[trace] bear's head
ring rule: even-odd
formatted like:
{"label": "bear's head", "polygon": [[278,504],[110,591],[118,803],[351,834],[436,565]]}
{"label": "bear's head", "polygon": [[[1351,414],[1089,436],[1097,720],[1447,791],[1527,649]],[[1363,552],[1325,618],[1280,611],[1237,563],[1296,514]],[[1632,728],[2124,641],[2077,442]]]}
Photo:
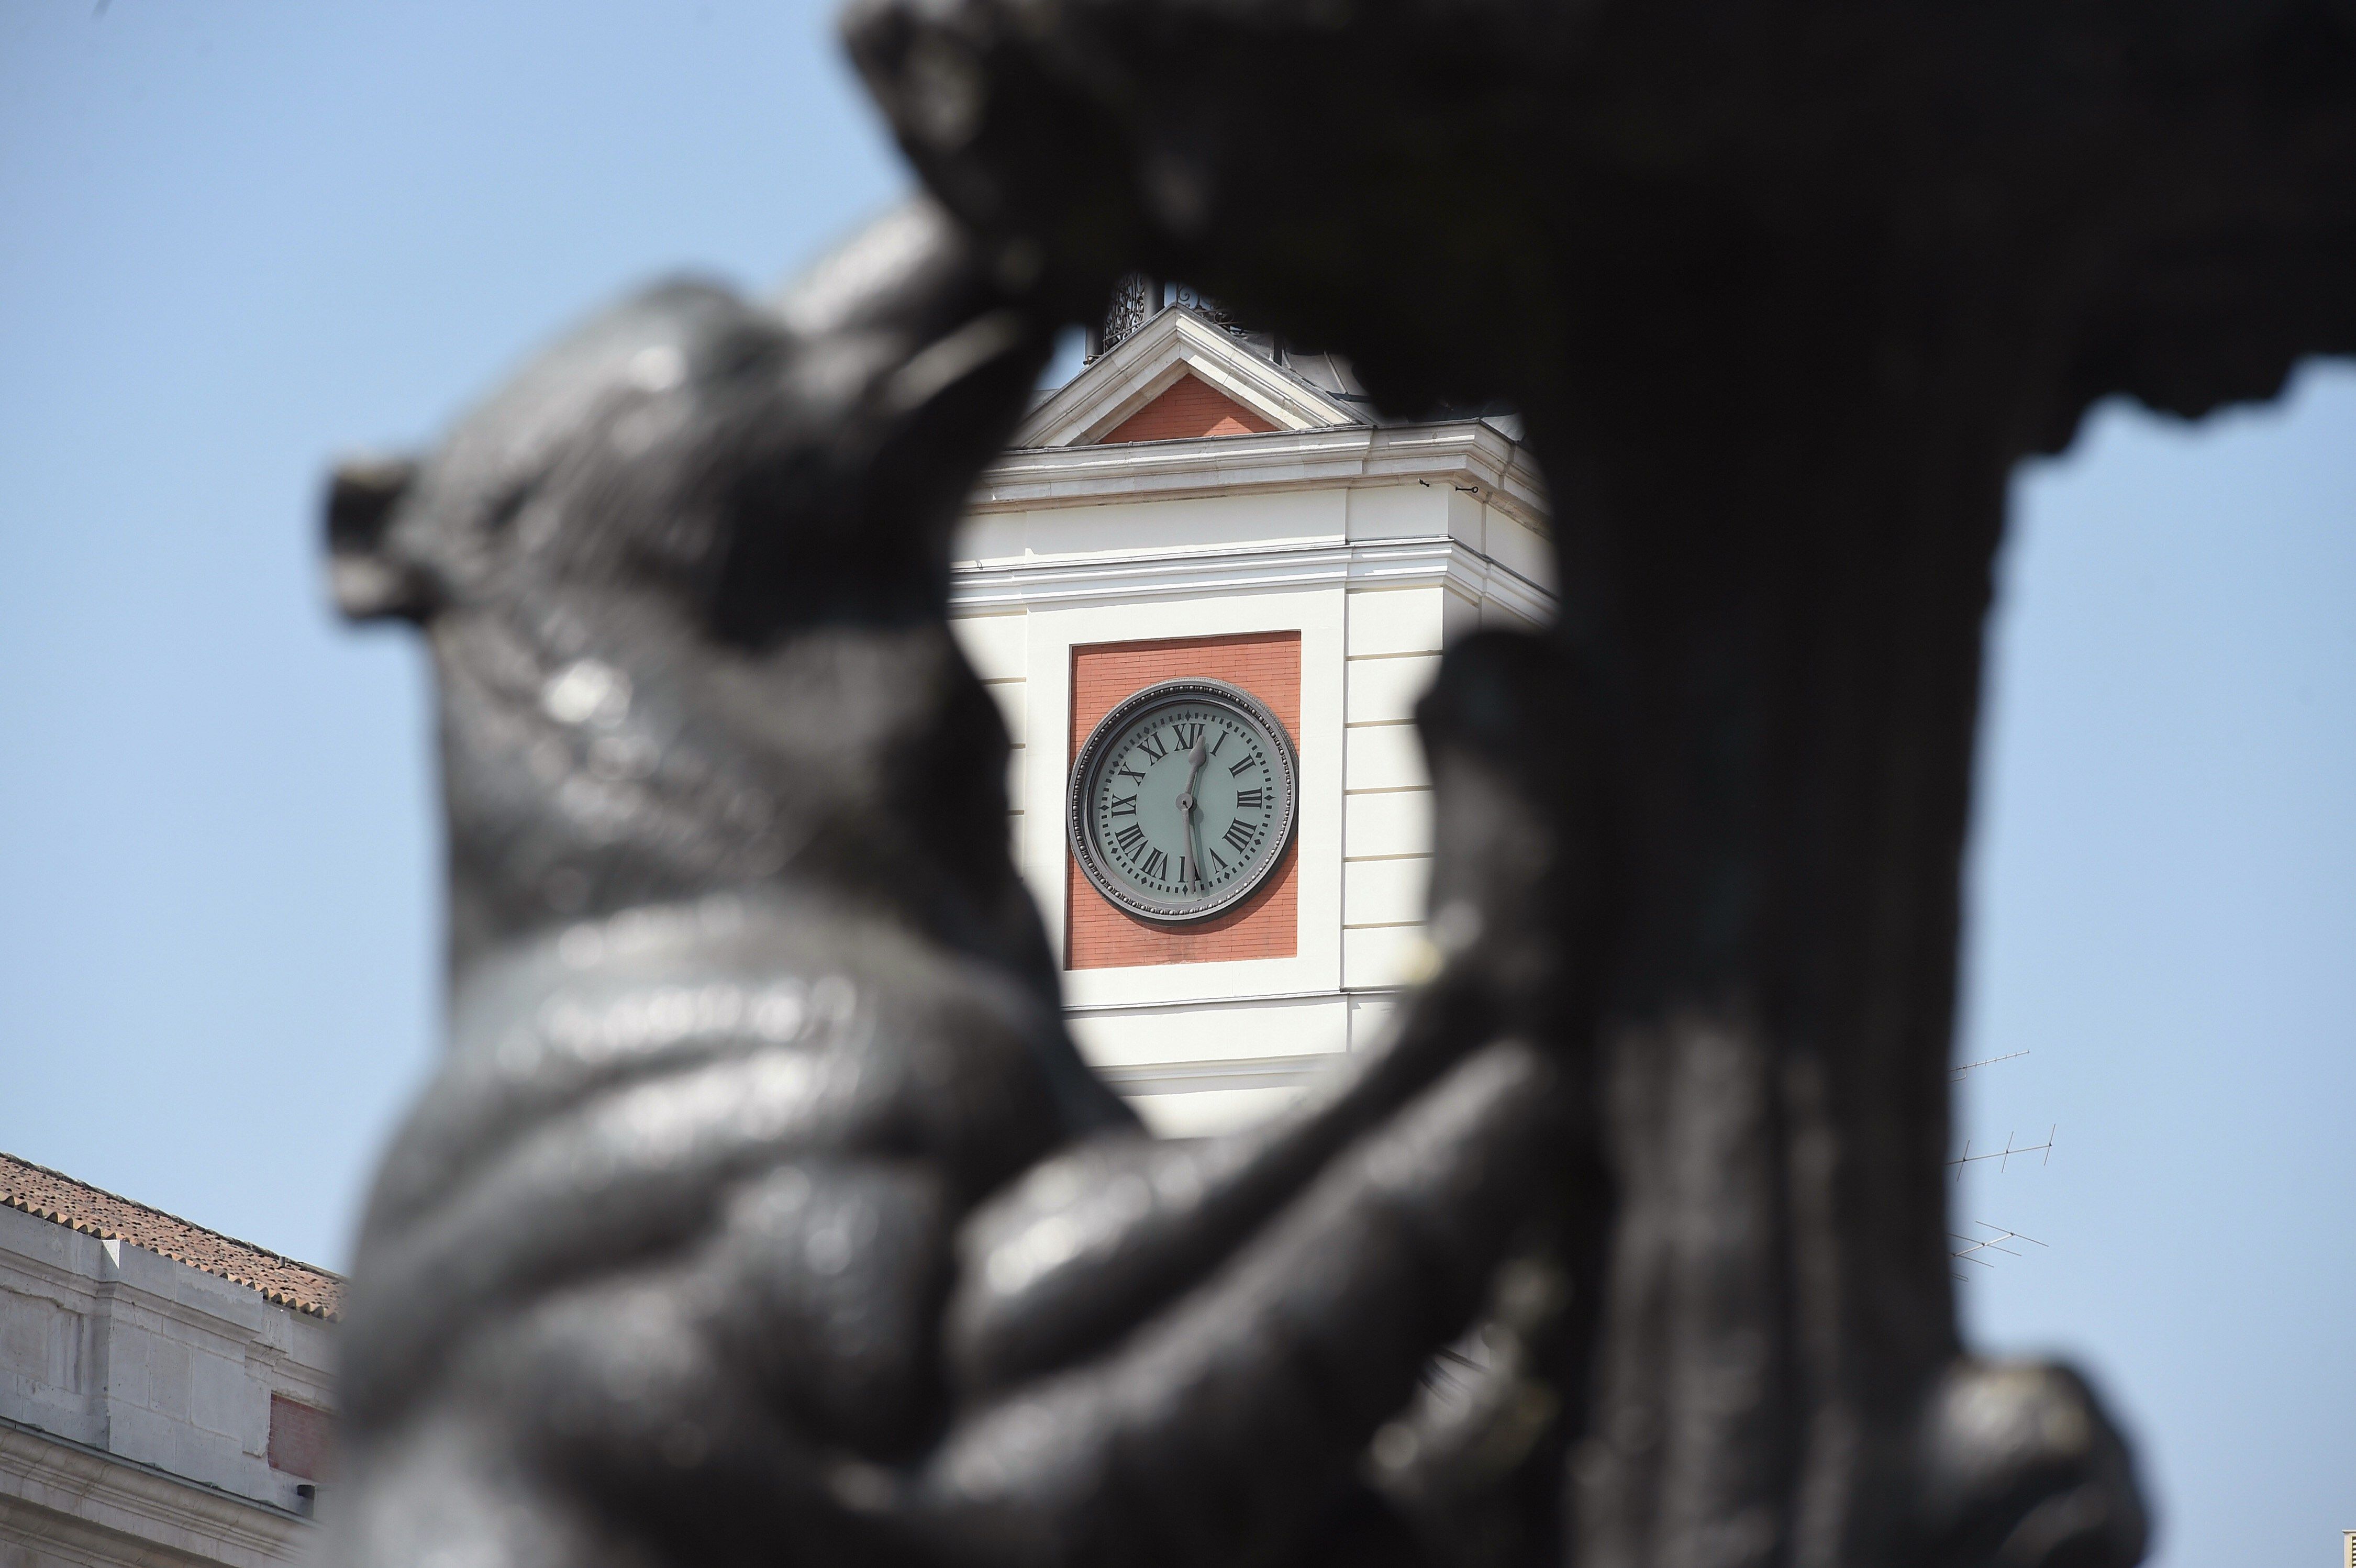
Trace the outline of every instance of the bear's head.
{"label": "bear's head", "polygon": [[666,283],[604,311],[544,350],[421,461],[348,463],[335,475],[327,511],[333,590],[346,615],[418,623],[435,654],[451,851],[453,958],[459,967],[502,940],[588,915],[776,881],[893,908],[956,943],[1004,956],[1011,928],[1026,965],[1044,965],[1044,948],[1007,856],[1003,725],[947,633],[948,536],[976,472],[1006,440],[1044,353],[1045,335],[968,256],[963,240],[935,210],[919,206],[877,226],[772,308],[704,283]]}

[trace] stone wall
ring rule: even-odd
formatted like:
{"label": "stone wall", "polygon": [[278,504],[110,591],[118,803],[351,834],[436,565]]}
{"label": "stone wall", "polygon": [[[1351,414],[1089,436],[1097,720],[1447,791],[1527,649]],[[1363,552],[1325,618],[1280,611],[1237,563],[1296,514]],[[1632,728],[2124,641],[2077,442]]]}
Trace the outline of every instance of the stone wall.
{"label": "stone wall", "polygon": [[[332,1409],[330,1322],[265,1300],[260,1293],[134,1245],[0,1207],[0,1568],[216,1563],[252,1568],[297,1559],[331,1461],[320,1444],[324,1412]],[[278,1457],[299,1472],[273,1466],[273,1403],[304,1412],[299,1446],[282,1413]]]}

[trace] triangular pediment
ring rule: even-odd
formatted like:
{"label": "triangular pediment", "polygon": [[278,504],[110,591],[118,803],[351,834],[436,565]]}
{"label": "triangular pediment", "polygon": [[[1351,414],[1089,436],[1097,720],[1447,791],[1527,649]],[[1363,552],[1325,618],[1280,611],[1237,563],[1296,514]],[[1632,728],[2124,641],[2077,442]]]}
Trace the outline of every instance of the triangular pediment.
{"label": "triangular pediment", "polygon": [[[1366,424],[1349,405],[1269,360],[1189,308],[1174,306],[1163,309],[1038,407],[1017,434],[1014,445],[1023,447],[1080,446],[1116,439],[1172,439],[1188,435],[1315,429]],[[1206,393],[1236,410],[1228,430]],[[1157,409],[1171,419],[1140,418]]]}
{"label": "triangular pediment", "polygon": [[1278,428],[1270,422],[1190,372],[1181,375],[1177,381],[1100,438],[1107,445],[1150,441],[1267,433]]}

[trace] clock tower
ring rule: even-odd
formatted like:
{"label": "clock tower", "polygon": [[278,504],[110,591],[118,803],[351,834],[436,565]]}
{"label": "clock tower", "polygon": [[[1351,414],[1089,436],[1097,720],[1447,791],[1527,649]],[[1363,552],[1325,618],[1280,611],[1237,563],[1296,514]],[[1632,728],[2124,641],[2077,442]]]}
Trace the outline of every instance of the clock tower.
{"label": "clock tower", "polygon": [[1015,746],[1009,785],[1013,847],[1060,956],[1072,1028],[1084,1052],[1156,1130],[1177,1136],[1225,1131],[1274,1112],[1341,1055],[1368,1043],[1421,967],[1431,800],[1410,712],[1450,640],[1484,626],[1535,628],[1554,616],[1550,553],[1540,484],[1510,416],[1395,422],[1377,416],[1342,363],[1242,329],[1185,291],[1134,280],[1076,378],[1045,397],[978,487],[955,553],[952,624],[1004,714]]}

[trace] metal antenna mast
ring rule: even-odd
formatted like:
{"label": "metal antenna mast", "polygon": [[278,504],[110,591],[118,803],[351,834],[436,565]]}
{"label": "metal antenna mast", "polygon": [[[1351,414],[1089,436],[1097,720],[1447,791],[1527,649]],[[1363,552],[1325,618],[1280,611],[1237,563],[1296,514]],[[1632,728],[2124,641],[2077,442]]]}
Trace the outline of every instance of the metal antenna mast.
{"label": "metal antenna mast", "polygon": [[[2001,1252],[2008,1256],[2021,1257],[2026,1255],[2005,1244],[2013,1241],[2025,1241],[2045,1249],[2048,1244],[2020,1232],[2000,1229],[1982,1221],[1970,1221],[1974,1225],[1992,1234],[1976,1238],[1951,1232],[1950,1239],[1963,1244],[1951,1251],[1951,1260],[1976,1262],[1985,1267],[1994,1267],[1992,1261],[1981,1254],[1990,1251]],[[1954,1277],[1962,1281],[1969,1276],[1959,1270]]]}
{"label": "metal antenna mast", "polygon": [[1999,1161],[1999,1171],[2008,1168],[2009,1157],[2040,1152],[2044,1157],[2040,1164],[2048,1164],[2054,1144],[2053,1134],[2059,1124],[2053,1129],[2050,1129],[2048,1140],[2037,1145],[2016,1146],[2013,1141],[2017,1134],[2008,1133],[2007,1144],[2002,1150],[1974,1155],[1970,1151],[1970,1144],[1967,1139],[1963,1155],[1947,1162],[1949,1167],[1954,1169],[1960,1181],[1963,1168],[1973,1164],[1993,1159]]}
{"label": "metal antenna mast", "polygon": [[[1976,1220],[1967,1222],[1988,1234],[1980,1237],[1949,1232],[1951,1240],[1959,1244],[1950,1250],[1951,1260],[1994,1267],[1993,1259],[1985,1254],[1995,1252],[2018,1258],[2026,1255],[2008,1244],[2018,1240],[2046,1249],[2048,1244],[2024,1233]],[[1997,1161],[1999,1173],[2008,1168],[2011,1156],[2040,1154],[2040,1165],[2049,1164],[2059,1125],[2049,1129],[2048,1138],[2039,1145],[2017,1145],[2017,1133],[2008,1133],[2006,1144],[2001,1150],[1974,1155],[1968,1139],[1960,1155],[1947,1162],[1959,1184],[1967,1166],[1989,1160]],[[1975,1069],[2024,1058],[2031,1053],[2023,1050],[1957,1066],[1952,1071],[1953,1080],[1960,1081]],[[1953,1276],[1959,1281],[1969,1277],[1967,1273],[1958,1269]]]}

